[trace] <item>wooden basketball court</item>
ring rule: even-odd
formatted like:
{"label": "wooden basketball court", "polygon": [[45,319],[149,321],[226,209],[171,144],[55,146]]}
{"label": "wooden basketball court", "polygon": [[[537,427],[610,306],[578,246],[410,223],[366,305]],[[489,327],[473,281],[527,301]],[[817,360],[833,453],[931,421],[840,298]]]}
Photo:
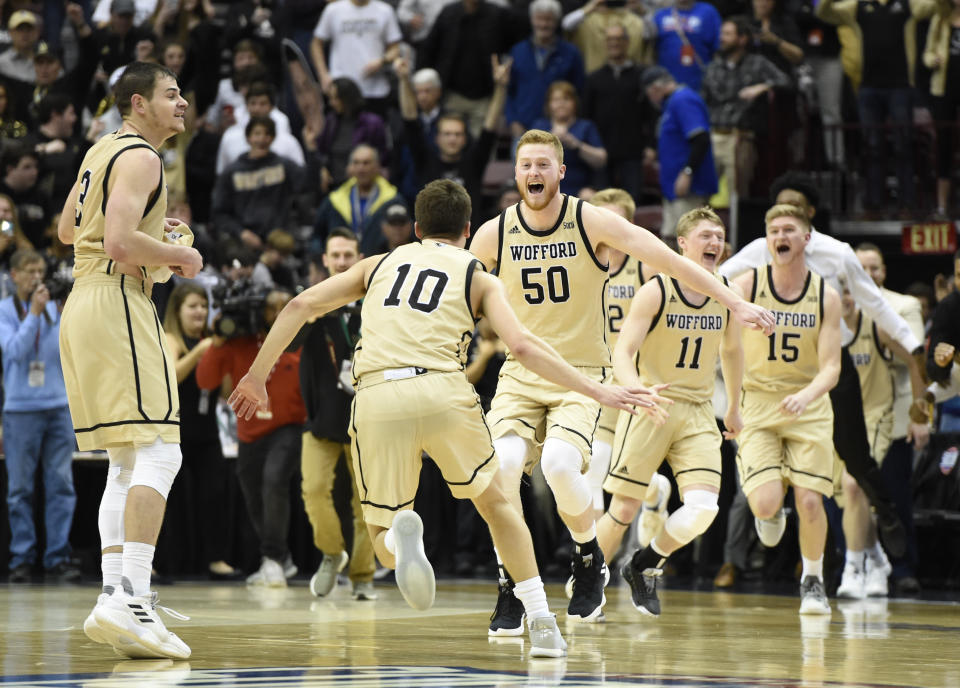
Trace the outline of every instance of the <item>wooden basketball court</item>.
{"label": "wooden basketball court", "polygon": [[[608,587],[607,621],[600,624],[560,623],[570,647],[566,660],[528,660],[525,639],[488,640],[485,627],[496,596],[495,584],[467,581],[440,583],[434,608],[424,615],[408,608],[392,583],[377,583],[378,601],[357,603],[343,584],[327,599],[313,598],[302,580],[290,588],[277,590],[247,588],[242,584],[180,584],[159,588],[160,602],[192,617],[188,622],[169,620],[169,624],[194,650],[190,661],[126,660],[85,638],[80,626],[96,599],[97,587],[7,586],[0,590],[0,652],[4,686],[239,686],[255,688],[270,686],[576,686],[614,685],[679,686],[960,686],[960,659],[956,650],[960,634],[960,607],[957,603],[875,599],[858,602],[833,600],[831,618],[799,617],[799,597],[662,590],[663,614],[658,620],[644,617],[634,610],[624,585]],[[550,605],[563,616],[565,602],[560,585],[549,585]]]}

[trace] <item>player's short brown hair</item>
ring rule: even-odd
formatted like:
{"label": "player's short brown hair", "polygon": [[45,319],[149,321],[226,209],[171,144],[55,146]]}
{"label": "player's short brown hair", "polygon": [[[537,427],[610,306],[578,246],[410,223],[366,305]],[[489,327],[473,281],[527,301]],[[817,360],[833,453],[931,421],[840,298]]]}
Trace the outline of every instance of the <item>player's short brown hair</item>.
{"label": "player's short brown hair", "polygon": [[563,164],[563,147],[559,138],[555,135],[547,131],[536,129],[532,129],[525,132],[521,137],[517,144],[516,151],[517,157],[521,147],[525,145],[545,144],[553,146],[560,164]]}
{"label": "player's short brown hair", "polygon": [[417,195],[415,202],[415,216],[417,224],[423,237],[436,237],[456,240],[461,236],[465,227],[470,220],[472,208],[470,196],[462,186],[450,180],[438,179],[427,184]]}
{"label": "player's short brown hair", "polygon": [[141,95],[149,101],[153,96],[158,80],[164,77],[168,77],[176,81],[177,77],[171,70],[164,66],[154,63],[136,61],[128,64],[113,89],[117,106],[122,116],[126,117],[131,113],[132,107],[131,99],[133,95]]}
{"label": "player's short brown hair", "polygon": [[765,216],[765,226],[768,226],[775,219],[782,217],[788,217],[796,219],[809,231],[810,229],[810,221],[805,212],[800,208],[791,204],[776,204],[769,209]]}
{"label": "player's short brown hair", "polygon": [[633,199],[627,191],[617,188],[606,188],[595,193],[589,201],[594,206],[610,205],[615,206],[622,210],[627,220],[632,222],[636,209],[636,205]]}
{"label": "player's short brown hair", "polygon": [[676,228],[676,236],[681,237],[686,237],[693,228],[702,221],[707,221],[726,230],[724,223],[714,210],[709,206],[702,206],[691,210],[683,214],[678,220]]}

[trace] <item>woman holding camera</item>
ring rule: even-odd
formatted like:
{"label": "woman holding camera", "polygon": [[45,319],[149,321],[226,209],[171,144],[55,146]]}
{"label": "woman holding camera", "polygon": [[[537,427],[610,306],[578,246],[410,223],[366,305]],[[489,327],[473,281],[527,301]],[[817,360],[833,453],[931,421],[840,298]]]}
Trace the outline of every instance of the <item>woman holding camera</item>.
{"label": "woman holding camera", "polygon": [[[177,532],[186,539],[195,531],[199,537],[199,542],[178,542],[174,551],[187,552],[185,565],[190,566],[194,558],[189,554],[198,550],[212,578],[230,578],[236,571],[225,561],[228,539],[225,535],[226,491],[226,467],[222,453],[216,417],[217,397],[216,390],[202,390],[196,385],[195,368],[200,359],[214,342],[207,327],[208,297],[204,288],[195,283],[180,282],[171,293],[164,318],[164,328],[176,370],[180,400],[180,414],[182,466],[169,498],[168,525],[180,520],[180,528],[168,528],[167,532]],[[173,552],[167,550],[166,556],[168,567]]]}

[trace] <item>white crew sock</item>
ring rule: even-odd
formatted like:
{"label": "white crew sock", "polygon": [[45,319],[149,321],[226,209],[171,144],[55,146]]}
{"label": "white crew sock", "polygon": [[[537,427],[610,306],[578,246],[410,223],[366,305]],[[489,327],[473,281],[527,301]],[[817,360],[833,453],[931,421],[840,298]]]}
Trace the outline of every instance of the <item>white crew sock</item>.
{"label": "white crew sock", "polygon": [[[127,593],[136,596],[142,596],[148,594],[150,590],[152,563],[155,550],[155,546],[137,542],[126,542],[123,547],[122,564],[122,578]],[[131,589],[127,589],[128,582]]]}
{"label": "white crew sock", "polygon": [[529,624],[533,619],[550,616],[550,613],[545,592],[541,578],[538,576],[515,583],[514,595],[523,603]]}
{"label": "white crew sock", "polygon": [[808,576],[813,576],[821,580],[822,580],[823,563],[823,555],[819,558],[814,560],[802,557],[802,572],[801,581],[805,579]]}
{"label": "white crew sock", "polygon": [[121,585],[123,556],[121,552],[103,553],[101,560],[101,566],[103,581],[103,592],[110,593]]}

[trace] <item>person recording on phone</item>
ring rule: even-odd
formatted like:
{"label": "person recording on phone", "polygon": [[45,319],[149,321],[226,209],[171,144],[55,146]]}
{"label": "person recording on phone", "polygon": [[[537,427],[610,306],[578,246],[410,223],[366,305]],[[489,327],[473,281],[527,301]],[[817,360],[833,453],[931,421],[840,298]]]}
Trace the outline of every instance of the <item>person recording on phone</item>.
{"label": "person recording on phone", "polygon": [[42,468],[46,538],[42,562],[47,582],[72,582],[80,579],[80,571],[70,560],[71,550],[69,538],[76,500],[72,471],[72,459],[75,441],[65,388],[59,349],[60,309],[43,281],[46,269],[44,258],[33,249],[20,249],[11,258],[11,275],[17,291],[0,302],[0,346],[2,350],[4,391],[3,419],[3,441],[8,479],[7,496],[11,534],[9,583],[29,583],[38,554],[34,516],[34,490],[37,468]]}

